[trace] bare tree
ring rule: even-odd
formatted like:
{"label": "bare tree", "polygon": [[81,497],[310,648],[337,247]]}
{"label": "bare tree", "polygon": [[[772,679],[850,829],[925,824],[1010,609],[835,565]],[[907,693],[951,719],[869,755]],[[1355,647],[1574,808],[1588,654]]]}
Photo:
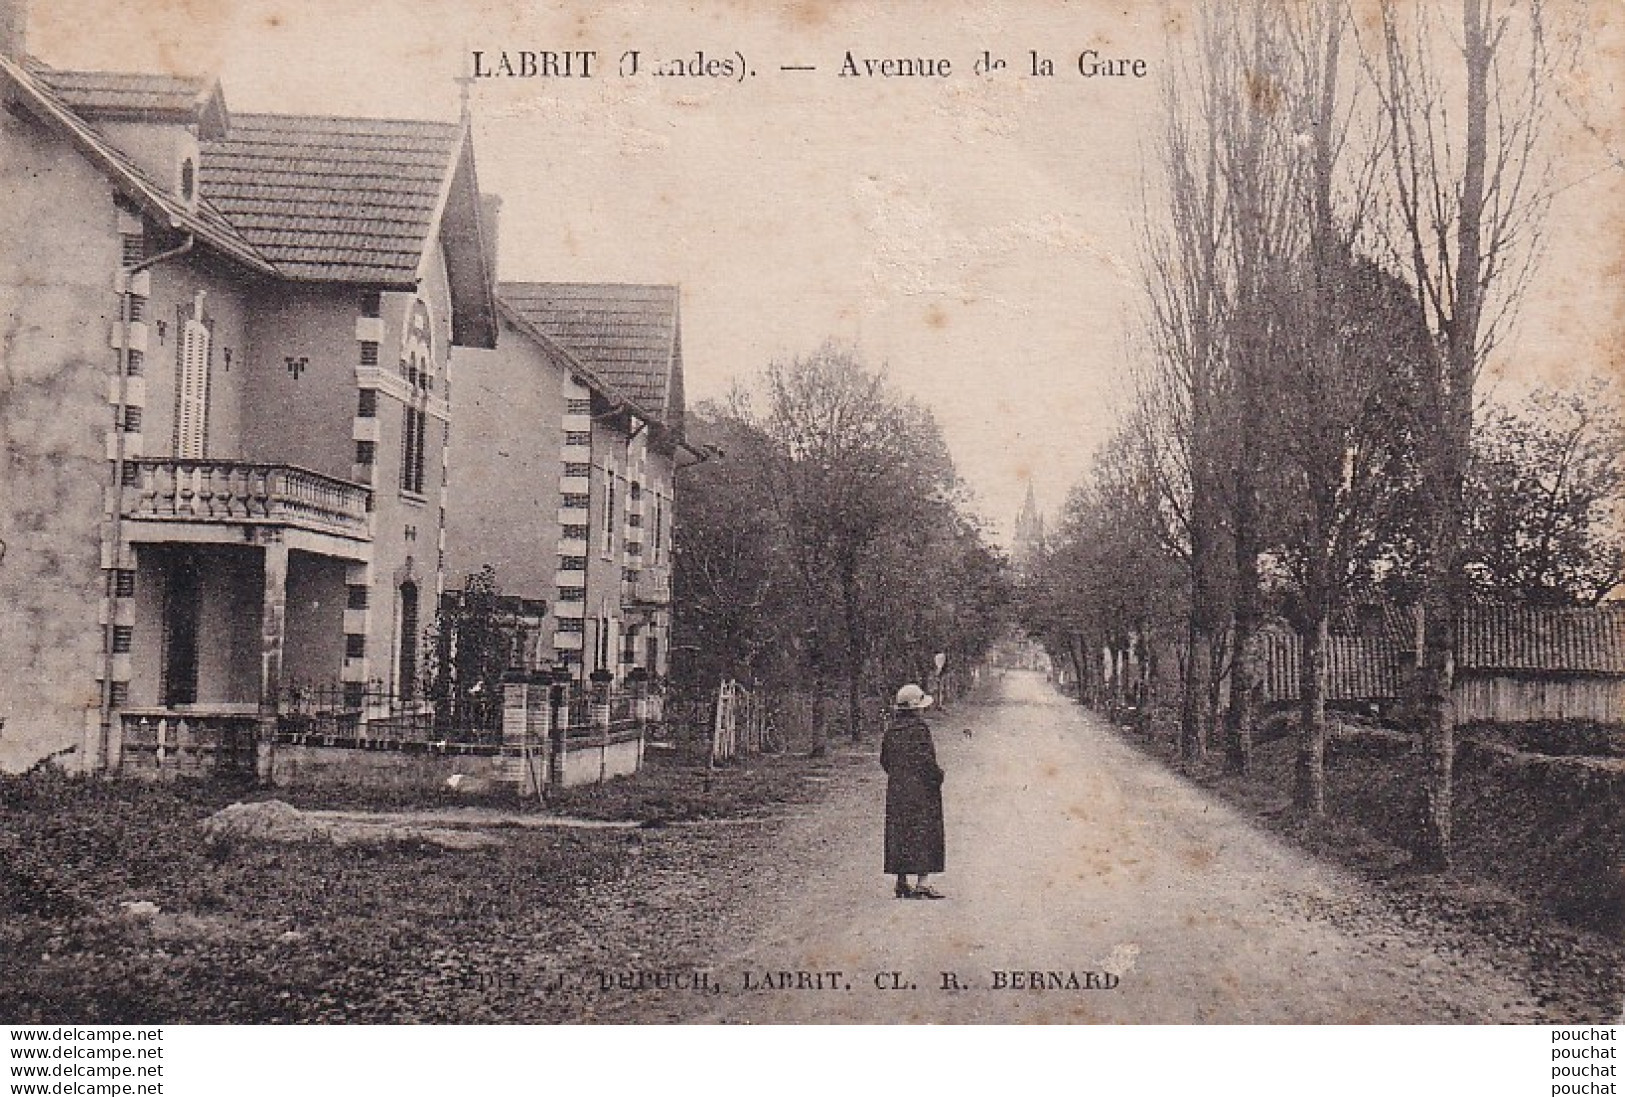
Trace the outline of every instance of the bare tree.
{"label": "bare tree", "polygon": [[[1134,701],[1141,721],[1147,719],[1155,685],[1155,661],[1160,638],[1169,635],[1179,621],[1189,621],[1181,580],[1188,567],[1183,538],[1165,527],[1166,514],[1155,472],[1148,460],[1144,430],[1131,419],[1095,454],[1086,480],[1073,488],[1048,550],[1028,580],[1025,621],[1030,631],[1048,637],[1053,650],[1065,653],[1080,681],[1084,701],[1113,712]],[[1138,675],[1132,679],[1124,673],[1131,650],[1138,662]]]}
{"label": "bare tree", "polygon": [[1464,527],[1464,488],[1470,456],[1475,383],[1530,278],[1550,197],[1549,163],[1540,146],[1553,67],[1541,1],[1460,0],[1460,23],[1446,27],[1436,6],[1383,0],[1378,39],[1365,53],[1380,107],[1382,138],[1389,159],[1392,220],[1379,237],[1411,279],[1416,312],[1433,336],[1436,352],[1423,377],[1430,422],[1423,459],[1424,638],[1420,679],[1426,776],[1426,807],[1417,838],[1417,863],[1440,870],[1450,866],[1454,743],[1453,683],[1457,624],[1466,593],[1460,561]]}
{"label": "bare tree", "polygon": [[860,736],[863,670],[870,643],[863,584],[867,553],[889,529],[925,519],[933,503],[941,501],[953,486],[952,465],[934,421],[921,407],[892,393],[882,373],[866,370],[852,349],[828,343],[812,355],[770,365],[766,373],[767,407],[760,427],[772,441],[767,462],[772,501],[786,535],[796,574],[809,607],[827,606],[830,611],[814,613],[808,632],[808,656],[818,697],[822,695],[831,666],[839,666],[846,687],[848,734]]}
{"label": "bare tree", "polygon": [[1234,435],[1225,425],[1226,337],[1235,295],[1227,260],[1232,253],[1230,198],[1224,174],[1221,115],[1233,108],[1241,72],[1229,50],[1227,22],[1212,8],[1197,32],[1196,55],[1173,68],[1164,89],[1165,121],[1157,146],[1167,217],[1148,209],[1141,255],[1153,362],[1140,382],[1141,425],[1188,575],[1189,594],[1180,721],[1181,752],[1190,761],[1206,757],[1213,716],[1211,685],[1217,678],[1214,656],[1228,613],[1224,501],[1228,446]]}
{"label": "bare tree", "polygon": [[714,448],[718,458],[687,467],[674,512],[673,595],[682,611],[676,615],[672,664],[680,688],[690,691],[714,690],[720,678],[779,679],[787,675],[806,625],[803,600],[795,597],[775,520],[770,491],[762,473],[772,443],[746,421],[741,408],[705,403],[690,411],[686,430],[691,441]]}
{"label": "bare tree", "polygon": [[1264,545],[1265,518],[1262,494],[1266,461],[1274,457],[1273,429],[1266,411],[1276,378],[1294,367],[1283,359],[1293,318],[1286,315],[1282,271],[1288,269],[1302,246],[1300,194],[1302,173],[1293,126],[1309,70],[1292,51],[1292,13],[1261,0],[1246,7],[1208,15],[1222,31],[1207,65],[1226,79],[1226,89],[1209,123],[1219,131],[1220,169],[1230,198],[1227,207],[1231,225],[1226,260],[1233,286],[1234,307],[1229,317],[1225,376],[1228,381],[1231,475],[1229,526],[1235,568],[1225,755],[1232,771],[1250,770],[1258,671],[1257,636],[1263,613],[1259,557]]}
{"label": "bare tree", "polygon": [[1300,650],[1300,714],[1294,800],[1315,816],[1325,813],[1326,698],[1330,623],[1351,585],[1389,538],[1393,510],[1409,485],[1414,377],[1429,352],[1427,336],[1407,315],[1405,285],[1354,252],[1373,201],[1373,179],[1382,160],[1379,146],[1356,142],[1357,92],[1344,92],[1344,39],[1352,20],[1343,0],[1319,0],[1304,4],[1275,6],[1272,24],[1279,42],[1253,65],[1278,76],[1283,109],[1274,112],[1272,149],[1282,162],[1273,177],[1288,210],[1267,239],[1256,236],[1239,250],[1263,257],[1263,273],[1244,282],[1262,295],[1252,330],[1277,415],[1267,436],[1282,460],[1277,539],[1296,582],[1292,600]]}

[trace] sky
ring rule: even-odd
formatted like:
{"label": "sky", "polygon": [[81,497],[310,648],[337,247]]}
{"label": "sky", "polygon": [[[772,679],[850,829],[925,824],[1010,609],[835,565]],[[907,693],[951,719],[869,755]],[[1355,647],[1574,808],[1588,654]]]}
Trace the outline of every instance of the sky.
{"label": "sky", "polygon": [[[689,400],[719,396],[775,358],[808,352],[829,338],[847,342],[937,416],[958,466],[995,533],[1008,538],[1028,482],[1052,519],[1132,396],[1131,351],[1142,310],[1136,243],[1146,201],[1145,171],[1172,49],[1194,20],[1193,4],[1020,0],[924,3],[826,0],[557,3],[517,0],[35,0],[29,49],[51,65],[219,75],[231,110],[455,119],[472,50],[494,71],[503,51],[597,51],[592,78],[477,78],[469,88],[481,188],[501,195],[500,278],[680,283]],[[1568,384],[1600,372],[1625,377],[1625,145],[1621,6],[1569,3],[1563,10],[1590,23],[1553,129],[1558,196],[1548,223],[1547,259],[1493,370],[1510,392],[1542,379]],[[947,58],[948,78],[839,76],[848,50],[854,59]],[[1093,49],[1104,59],[1144,59],[1146,76],[1080,76],[1079,53]],[[653,74],[651,65],[727,59],[744,79]],[[624,78],[615,71],[629,49],[639,51],[640,73]],[[1054,64],[1055,76],[1034,76],[1031,50]],[[984,50],[1005,67],[977,73]]]}

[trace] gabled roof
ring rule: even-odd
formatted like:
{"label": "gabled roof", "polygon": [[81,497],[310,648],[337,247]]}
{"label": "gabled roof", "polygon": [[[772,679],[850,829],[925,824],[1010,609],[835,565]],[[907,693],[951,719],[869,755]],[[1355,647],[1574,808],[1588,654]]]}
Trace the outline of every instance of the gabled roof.
{"label": "gabled roof", "polygon": [[0,94],[43,123],[58,131],[117,186],[118,190],[152,218],[177,230],[192,233],[209,245],[258,273],[275,273],[273,269],[209,202],[201,199],[195,211],[167,191],[153,184],[135,164],[65,103],[48,85],[12,60],[0,54]]}
{"label": "gabled roof", "polygon": [[1467,608],[1458,637],[1458,665],[1462,670],[1567,673],[1625,674],[1625,603],[1611,603],[1593,607],[1546,607],[1503,605],[1478,605]]}
{"label": "gabled roof", "polygon": [[654,413],[666,427],[680,430],[683,397],[678,287],[672,285],[506,282],[499,285],[499,294],[517,313],[558,342],[610,384],[625,392],[634,402]]}
{"label": "gabled roof", "polygon": [[202,77],[155,74],[57,70],[36,61],[28,62],[29,70],[48,84],[63,103],[83,118],[117,120],[172,120],[199,124],[203,136],[223,134],[229,121],[219,81]]}
{"label": "gabled roof", "polygon": [[422,273],[426,250],[443,228],[454,307],[454,341],[461,345],[494,346],[495,308],[486,248],[479,222],[478,195],[467,125],[439,122],[237,113],[226,136],[202,146],[201,190],[284,277],[298,281],[351,283],[398,289],[414,288]]}
{"label": "gabled roof", "polygon": [[280,271],[290,278],[403,284],[414,281],[422,251],[464,134],[456,124],[236,113],[228,136],[202,146],[202,191]]}
{"label": "gabled roof", "polygon": [[1413,646],[1416,629],[1416,617],[1411,609],[1386,601],[1369,601],[1340,607],[1329,620],[1329,632],[1333,635],[1376,638],[1408,648]]}
{"label": "gabled roof", "polygon": [[[20,66],[0,56],[0,69],[18,88],[32,113],[61,130],[148,212],[261,271],[294,281],[346,283],[406,291],[417,287],[437,239],[444,241],[453,301],[454,343],[475,346],[494,346],[496,317],[489,253],[481,225],[472,147],[467,124],[306,116],[227,114],[217,85],[205,80],[142,74],[58,72],[41,65]],[[161,120],[172,114],[197,121],[200,138],[199,204],[195,213],[149,180],[86,119],[140,118]]]}
{"label": "gabled roof", "polygon": [[624,406],[643,418],[655,418],[649,411],[599,375],[568,349],[529,320],[504,298],[498,297],[498,312],[514,329],[528,338],[579,380],[614,404]]}

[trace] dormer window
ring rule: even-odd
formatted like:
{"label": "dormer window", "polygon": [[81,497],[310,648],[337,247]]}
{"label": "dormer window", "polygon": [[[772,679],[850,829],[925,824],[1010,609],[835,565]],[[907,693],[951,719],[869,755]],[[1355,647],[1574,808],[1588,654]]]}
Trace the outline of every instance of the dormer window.
{"label": "dormer window", "polygon": [[196,183],[196,167],[193,158],[187,157],[182,161],[180,176],[180,194],[183,200],[189,203],[194,200]]}

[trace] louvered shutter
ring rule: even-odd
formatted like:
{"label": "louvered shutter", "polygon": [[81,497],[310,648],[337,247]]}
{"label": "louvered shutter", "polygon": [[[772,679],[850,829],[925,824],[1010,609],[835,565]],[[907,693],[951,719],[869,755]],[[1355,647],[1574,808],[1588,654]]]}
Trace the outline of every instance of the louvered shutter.
{"label": "louvered shutter", "polygon": [[196,319],[187,319],[182,327],[175,441],[175,455],[182,459],[200,459],[206,456],[210,340],[208,326]]}

